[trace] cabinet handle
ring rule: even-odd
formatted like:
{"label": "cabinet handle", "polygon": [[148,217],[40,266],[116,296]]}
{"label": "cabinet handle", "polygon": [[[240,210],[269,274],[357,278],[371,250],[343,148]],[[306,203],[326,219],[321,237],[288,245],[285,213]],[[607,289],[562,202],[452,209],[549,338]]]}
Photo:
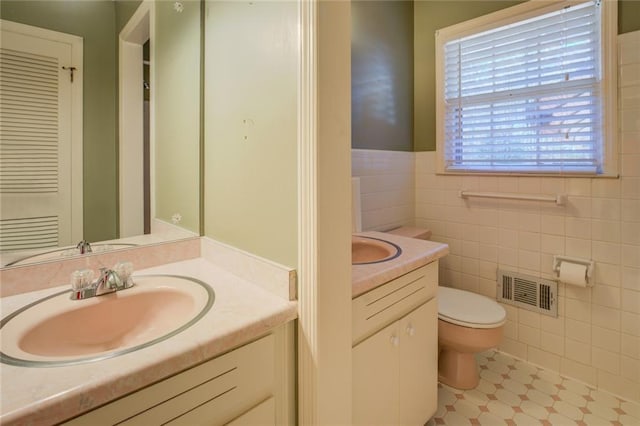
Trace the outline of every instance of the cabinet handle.
{"label": "cabinet handle", "polygon": [[410,324],[411,325],[408,325],[406,329],[406,333],[410,336],[414,336],[416,331],[414,327]]}
{"label": "cabinet handle", "polygon": [[395,347],[398,347],[400,342],[400,338],[394,335],[390,338],[390,339],[391,344]]}

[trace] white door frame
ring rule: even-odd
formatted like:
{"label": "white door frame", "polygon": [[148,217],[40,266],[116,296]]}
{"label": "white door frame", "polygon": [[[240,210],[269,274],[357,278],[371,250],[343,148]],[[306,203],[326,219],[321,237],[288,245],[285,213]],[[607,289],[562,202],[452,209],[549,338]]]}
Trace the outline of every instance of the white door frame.
{"label": "white door frame", "polygon": [[[152,0],[144,0],[120,33],[119,38],[119,198],[119,238],[140,235],[144,233],[143,142],[144,123],[143,114],[143,45],[152,38],[154,14],[154,5]],[[150,101],[150,119],[149,124],[151,148],[150,186],[154,188],[153,157],[154,123],[154,105]],[[154,196],[151,190],[151,217],[154,217]],[[153,56],[150,52],[150,64],[153,71]],[[151,92],[153,93],[153,78],[151,78]]]}
{"label": "white door frame", "polygon": [[71,84],[71,135],[70,181],[71,203],[71,216],[70,220],[71,238],[72,243],[82,240],[84,231],[83,226],[83,104],[83,38],[78,36],[0,19],[0,26],[5,30],[25,35],[68,44],[71,46],[71,64],[64,64],[69,67],[75,67],[73,75],[73,84]]}
{"label": "white door frame", "polygon": [[350,211],[351,147],[350,140],[351,116],[350,31],[351,27],[350,2],[340,1],[299,0],[300,26],[300,47],[298,128],[298,278],[299,282],[298,307],[298,423],[302,425],[352,424],[351,347],[352,326],[351,319],[351,218]]}

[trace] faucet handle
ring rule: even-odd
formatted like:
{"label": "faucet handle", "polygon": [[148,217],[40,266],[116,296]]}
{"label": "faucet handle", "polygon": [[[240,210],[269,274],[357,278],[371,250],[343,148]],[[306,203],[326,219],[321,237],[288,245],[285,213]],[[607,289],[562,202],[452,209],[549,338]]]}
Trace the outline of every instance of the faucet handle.
{"label": "faucet handle", "polygon": [[78,249],[80,254],[90,253],[92,252],[92,248],[89,242],[83,239],[77,244],[76,249]]}
{"label": "faucet handle", "polygon": [[125,288],[132,287],[133,283],[131,276],[133,272],[133,266],[132,262],[124,261],[126,262],[119,262],[114,265],[113,270],[118,275],[122,282],[124,287]]}
{"label": "faucet handle", "polygon": [[71,286],[74,291],[80,291],[90,286],[93,281],[94,271],[89,269],[82,269],[74,271],[71,275]]}

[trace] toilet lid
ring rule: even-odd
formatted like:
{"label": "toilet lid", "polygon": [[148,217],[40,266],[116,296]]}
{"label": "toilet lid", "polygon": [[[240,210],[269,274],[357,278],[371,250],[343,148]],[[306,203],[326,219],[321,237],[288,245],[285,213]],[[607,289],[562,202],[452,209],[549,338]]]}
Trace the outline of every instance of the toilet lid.
{"label": "toilet lid", "polygon": [[438,315],[441,320],[455,324],[472,328],[493,328],[504,324],[506,317],[506,312],[503,307],[493,300],[479,294],[447,287],[438,287]]}

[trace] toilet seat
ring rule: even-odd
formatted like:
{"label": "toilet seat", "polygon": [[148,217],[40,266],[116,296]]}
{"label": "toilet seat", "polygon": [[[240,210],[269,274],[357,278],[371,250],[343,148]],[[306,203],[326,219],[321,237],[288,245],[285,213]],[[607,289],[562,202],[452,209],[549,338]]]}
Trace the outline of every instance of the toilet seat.
{"label": "toilet seat", "polygon": [[494,328],[499,327],[505,323],[506,319],[506,312],[503,307],[493,300],[481,295],[467,291],[444,287],[438,287],[438,315],[439,319],[453,324],[471,328]]}

